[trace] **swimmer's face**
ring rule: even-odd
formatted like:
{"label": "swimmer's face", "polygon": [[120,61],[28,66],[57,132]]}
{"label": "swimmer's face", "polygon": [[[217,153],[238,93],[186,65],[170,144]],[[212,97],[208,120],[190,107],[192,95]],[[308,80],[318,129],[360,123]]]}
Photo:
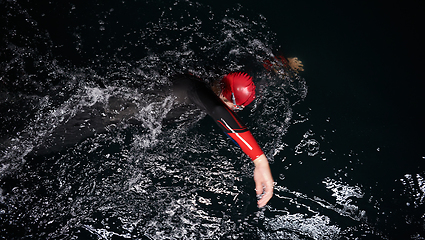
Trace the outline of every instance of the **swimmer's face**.
{"label": "swimmer's face", "polygon": [[[233,102],[230,101],[221,94],[220,93],[220,98],[231,110],[235,111],[236,109],[233,103]],[[241,110],[243,109],[239,109],[237,110]],[[242,105],[241,107],[243,108]]]}

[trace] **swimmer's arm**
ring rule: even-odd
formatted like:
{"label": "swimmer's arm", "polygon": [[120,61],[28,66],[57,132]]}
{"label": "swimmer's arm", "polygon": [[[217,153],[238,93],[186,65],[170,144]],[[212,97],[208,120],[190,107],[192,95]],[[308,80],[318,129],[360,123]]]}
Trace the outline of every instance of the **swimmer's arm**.
{"label": "swimmer's arm", "polygon": [[256,186],[256,194],[258,195],[265,194],[258,201],[257,203],[259,208],[264,207],[271,198],[273,195],[273,185],[274,183],[269,164],[267,159],[265,155],[263,154],[257,158],[253,161],[255,165],[254,175],[254,179]]}

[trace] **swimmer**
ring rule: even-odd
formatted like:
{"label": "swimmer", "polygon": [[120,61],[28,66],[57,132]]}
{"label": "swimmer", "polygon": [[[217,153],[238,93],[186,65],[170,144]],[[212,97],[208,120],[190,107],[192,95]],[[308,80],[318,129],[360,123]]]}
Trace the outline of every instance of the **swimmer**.
{"label": "swimmer", "polygon": [[251,133],[235,112],[242,110],[255,99],[255,86],[252,80],[252,77],[245,73],[239,72],[235,72],[227,75],[210,87],[197,77],[189,74],[185,74],[175,75],[172,79],[174,93],[178,99],[192,103],[212,117],[217,124],[224,132],[231,139],[248,155],[255,165],[254,173],[254,177],[256,193],[259,198],[257,204],[259,208],[264,207],[273,195],[273,185],[274,183],[269,164],[267,158]]}

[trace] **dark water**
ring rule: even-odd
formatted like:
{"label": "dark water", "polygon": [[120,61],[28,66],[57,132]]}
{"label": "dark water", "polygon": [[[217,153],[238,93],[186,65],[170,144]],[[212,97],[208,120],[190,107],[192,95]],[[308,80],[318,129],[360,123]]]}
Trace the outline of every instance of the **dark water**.
{"label": "dark water", "polygon": [[[46,1],[1,1],[0,126],[0,215],[1,237],[7,239],[425,239],[425,198],[423,90],[421,25],[417,23],[421,18],[423,3],[409,3],[327,4],[312,2],[273,2],[265,4],[255,1],[238,4],[232,1],[117,1],[109,4],[101,1],[58,3]],[[179,106],[165,91],[169,85],[168,77],[177,72],[189,71],[209,81],[235,70],[247,71],[255,77],[260,96],[253,106],[241,113],[269,158],[276,184],[275,195],[265,209],[256,208],[251,161],[226,138],[208,117],[194,109],[187,109],[179,119],[167,120],[167,116]],[[306,71],[299,76],[281,79],[265,70],[260,62],[279,53],[303,59]]]}

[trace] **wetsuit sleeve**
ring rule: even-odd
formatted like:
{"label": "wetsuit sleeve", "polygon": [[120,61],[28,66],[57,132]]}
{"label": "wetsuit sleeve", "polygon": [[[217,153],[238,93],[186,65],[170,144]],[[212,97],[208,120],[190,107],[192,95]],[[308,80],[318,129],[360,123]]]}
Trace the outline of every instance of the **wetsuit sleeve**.
{"label": "wetsuit sleeve", "polygon": [[211,115],[217,123],[232,140],[237,143],[242,150],[253,160],[257,159],[257,158],[263,154],[263,152],[256,141],[251,133],[232,110],[230,110],[224,103],[223,105],[225,106],[217,107],[214,112],[214,115]]}
{"label": "wetsuit sleeve", "polygon": [[[219,97],[209,88],[202,82],[192,76],[186,77],[179,79],[179,83],[175,82],[175,86],[178,88],[184,87],[187,92],[187,96],[191,102],[195,104],[213,118],[218,125],[253,161],[263,154],[263,152],[251,133],[239,117],[221,101]],[[181,89],[175,90],[181,92]]]}

